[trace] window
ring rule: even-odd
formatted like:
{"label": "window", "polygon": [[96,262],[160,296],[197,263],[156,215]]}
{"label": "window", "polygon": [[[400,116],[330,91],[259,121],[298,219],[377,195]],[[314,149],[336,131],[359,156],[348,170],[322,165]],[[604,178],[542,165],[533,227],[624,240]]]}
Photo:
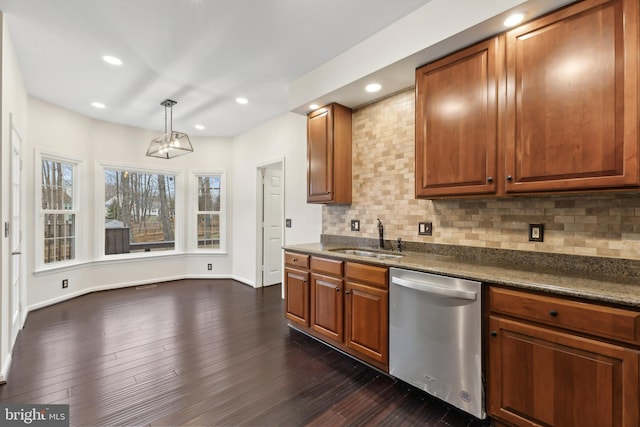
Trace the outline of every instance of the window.
{"label": "window", "polygon": [[43,221],[44,236],[43,245],[43,264],[48,264],[65,261],[74,260],[76,256],[76,210],[74,182],[76,164],[49,158],[42,158],[41,163],[41,217]]}
{"label": "window", "polygon": [[197,175],[197,205],[196,209],[197,239],[197,249],[224,249],[224,217],[223,213],[224,205],[224,191],[223,186],[224,178],[224,174],[220,173],[219,174]]}
{"label": "window", "polygon": [[170,250],[175,249],[175,175],[116,169],[105,169],[105,255]]}

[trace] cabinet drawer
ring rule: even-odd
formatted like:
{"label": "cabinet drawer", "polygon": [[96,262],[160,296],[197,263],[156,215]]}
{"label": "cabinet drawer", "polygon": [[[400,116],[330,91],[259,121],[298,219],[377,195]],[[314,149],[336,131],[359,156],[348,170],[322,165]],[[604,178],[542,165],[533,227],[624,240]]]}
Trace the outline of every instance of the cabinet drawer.
{"label": "cabinet drawer", "polygon": [[357,263],[347,262],[345,269],[345,277],[350,280],[373,284],[384,288],[388,288],[388,269],[386,268]]}
{"label": "cabinet drawer", "polygon": [[297,253],[285,252],[285,265],[300,267],[305,269],[309,269],[309,256]]}
{"label": "cabinet drawer", "polygon": [[311,269],[315,272],[341,277],[343,272],[343,262],[338,260],[324,258],[312,257],[311,260]]}
{"label": "cabinet drawer", "polygon": [[496,312],[550,325],[606,338],[633,343],[640,343],[640,312],[574,301],[566,299],[506,289],[490,287],[490,311]]}

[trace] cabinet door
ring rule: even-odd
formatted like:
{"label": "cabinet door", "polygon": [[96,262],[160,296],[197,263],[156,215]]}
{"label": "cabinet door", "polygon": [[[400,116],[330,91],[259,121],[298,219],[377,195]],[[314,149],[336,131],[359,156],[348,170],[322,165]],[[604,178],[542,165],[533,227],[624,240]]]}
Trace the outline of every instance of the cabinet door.
{"label": "cabinet door", "polygon": [[345,299],[346,306],[345,325],[346,329],[345,338],[348,347],[384,364],[388,364],[388,291],[381,289],[353,282],[346,282]]}
{"label": "cabinet door", "polygon": [[285,317],[290,320],[305,326],[309,326],[310,319],[309,314],[310,299],[309,290],[309,273],[293,269],[287,268],[285,270]]}
{"label": "cabinet door", "polygon": [[327,202],[332,200],[333,182],[333,122],[330,107],[325,107],[309,114],[307,122],[307,151],[308,161],[307,165],[308,181],[308,196],[307,198],[309,202]]}
{"label": "cabinet door", "polygon": [[496,193],[497,108],[498,56],[503,57],[499,48],[502,43],[502,38],[494,38],[420,68],[416,72],[416,196],[421,197]]}
{"label": "cabinet door", "polygon": [[505,144],[506,169],[506,193],[608,188],[638,185],[638,0],[590,0],[581,2],[506,33],[507,97]]}
{"label": "cabinet door", "polygon": [[332,340],[343,343],[343,294],[342,285],[343,281],[340,279],[313,273],[311,275],[311,328],[315,331]]}
{"label": "cabinet door", "polygon": [[638,425],[639,373],[640,358],[638,352],[619,346],[579,337],[519,322],[491,316],[490,320],[489,357],[489,399],[490,415],[519,426],[592,426],[596,427],[618,426],[629,427]]}
{"label": "cabinet door", "polygon": [[308,187],[307,202],[312,203],[327,203],[350,204],[352,200],[352,111],[347,107],[334,103],[310,113],[307,119],[307,171]]}

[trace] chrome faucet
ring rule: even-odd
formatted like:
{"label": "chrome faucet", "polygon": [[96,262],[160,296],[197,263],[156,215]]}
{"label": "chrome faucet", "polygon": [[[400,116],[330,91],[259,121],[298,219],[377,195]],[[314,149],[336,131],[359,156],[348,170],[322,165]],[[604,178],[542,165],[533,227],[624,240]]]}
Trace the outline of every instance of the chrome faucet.
{"label": "chrome faucet", "polygon": [[380,219],[379,218],[377,219],[378,223],[379,241],[379,247],[382,249],[384,249],[384,227]]}

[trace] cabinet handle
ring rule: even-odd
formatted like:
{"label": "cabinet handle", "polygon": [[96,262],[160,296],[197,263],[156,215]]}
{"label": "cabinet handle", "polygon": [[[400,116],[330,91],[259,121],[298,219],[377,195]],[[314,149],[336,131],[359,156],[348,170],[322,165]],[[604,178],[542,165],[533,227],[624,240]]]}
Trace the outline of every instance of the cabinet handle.
{"label": "cabinet handle", "polygon": [[511,181],[513,180],[513,177],[510,175],[509,174],[506,178],[506,180],[510,182]]}
{"label": "cabinet handle", "polygon": [[302,279],[302,282],[305,283],[308,281],[306,279]]}
{"label": "cabinet handle", "polygon": [[298,261],[298,259],[297,258],[293,258],[292,261],[293,263],[294,261],[294,263]]}
{"label": "cabinet handle", "polygon": [[351,292],[347,290],[346,292],[345,290],[345,295],[350,295]]}
{"label": "cabinet handle", "polygon": [[492,183],[493,181],[493,177],[489,176],[487,179],[488,184],[489,183]]}
{"label": "cabinet handle", "polygon": [[336,288],[336,292],[340,292],[342,290],[339,288],[340,287]]}
{"label": "cabinet handle", "polygon": [[549,313],[549,315],[553,317],[557,317],[558,316],[558,312],[555,310],[551,310]]}
{"label": "cabinet handle", "polygon": [[492,337],[496,337],[497,336],[497,332],[495,331],[491,331],[490,334]]}

